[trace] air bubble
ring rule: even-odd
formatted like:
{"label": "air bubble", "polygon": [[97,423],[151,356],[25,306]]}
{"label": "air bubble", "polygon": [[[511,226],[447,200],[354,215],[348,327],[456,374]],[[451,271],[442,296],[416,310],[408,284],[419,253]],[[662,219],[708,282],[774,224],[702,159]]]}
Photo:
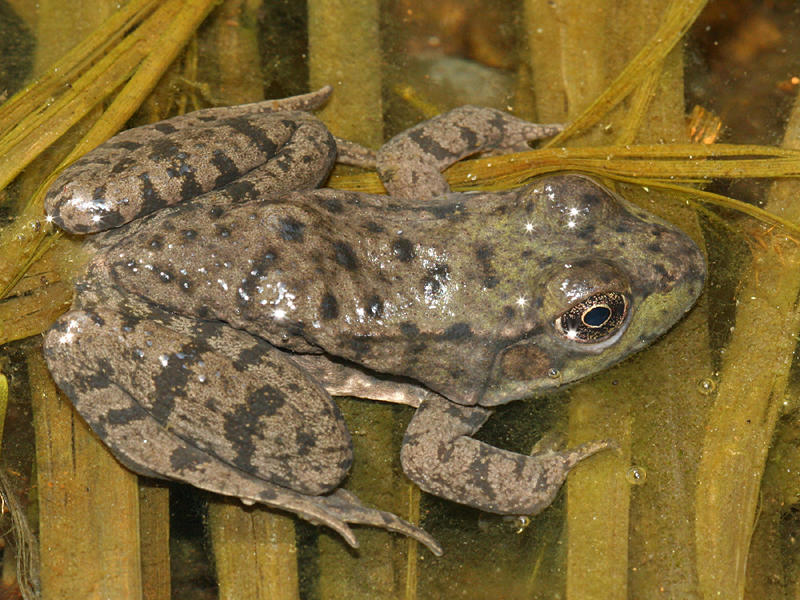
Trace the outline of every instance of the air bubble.
{"label": "air bubble", "polygon": [[633,465],[627,471],[625,476],[627,481],[632,485],[641,485],[645,483],[647,477],[647,473],[645,469],[641,466]]}
{"label": "air bubble", "polygon": [[702,378],[698,383],[698,388],[700,393],[707,396],[713,394],[716,390],[717,384],[715,380],[711,378]]}

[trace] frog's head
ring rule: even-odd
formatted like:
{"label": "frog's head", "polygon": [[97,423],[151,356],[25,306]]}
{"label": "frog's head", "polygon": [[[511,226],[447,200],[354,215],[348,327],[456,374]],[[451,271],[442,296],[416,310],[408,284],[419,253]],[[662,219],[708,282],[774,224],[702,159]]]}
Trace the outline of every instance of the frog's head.
{"label": "frog's head", "polygon": [[507,320],[496,337],[492,367],[482,389],[471,399],[484,406],[498,405],[588,376],[604,369],[645,346],[666,331],[691,308],[703,287],[706,266],[701,251],[689,237],[673,226],[622,199],[590,178],[570,174],[544,178],[520,192],[520,206],[525,207],[527,223],[531,225],[528,259],[521,262],[518,272],[529,288],[519,296],[514,316]]}

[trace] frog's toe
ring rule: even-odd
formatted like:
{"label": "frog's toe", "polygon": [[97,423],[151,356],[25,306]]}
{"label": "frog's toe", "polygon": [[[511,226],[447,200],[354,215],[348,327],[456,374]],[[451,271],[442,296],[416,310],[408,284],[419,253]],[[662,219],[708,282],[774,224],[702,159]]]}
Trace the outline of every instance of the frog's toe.
{"label": "frog's toe", "polygon": [[352,524],[368,525],[403,534],[416,540],[425,545],[435,556],[441,556],[443,551],[439,543],[427,532],[392,513],[364,506],[356,496],[341,488],[328,495],[319,497],[318,501],[331,513],[343,521]]}

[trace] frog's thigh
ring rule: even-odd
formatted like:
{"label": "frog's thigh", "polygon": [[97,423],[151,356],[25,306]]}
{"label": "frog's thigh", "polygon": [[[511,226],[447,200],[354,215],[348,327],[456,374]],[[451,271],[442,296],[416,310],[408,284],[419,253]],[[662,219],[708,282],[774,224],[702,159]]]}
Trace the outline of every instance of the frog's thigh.
{"label": "frog's thigh", "polygon": [[197,322],[171,317],[164,321],[134,320],[109,310],[73,311],[62,317],[47,334],[44,351],[53,377],[97,434],[111,447],[123,463],[143,474],[183,480],[196,486],[231,495],[252,496],[226,488],[225,479],[255,478],[306,494],[320,494],[335,488],[347,472],[352,460],[351,441],[343,420],[330,396],[282,353],[260,339],[220,323]]}

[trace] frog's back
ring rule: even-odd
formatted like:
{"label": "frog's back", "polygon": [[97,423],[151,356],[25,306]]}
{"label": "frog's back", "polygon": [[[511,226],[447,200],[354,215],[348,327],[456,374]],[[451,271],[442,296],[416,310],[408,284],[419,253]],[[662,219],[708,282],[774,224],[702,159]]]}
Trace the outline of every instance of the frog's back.
{"label": "frog's back", "polygon": [[[548,373],[559,371],[574,379],[616,361],[644,343],[633,339],[610,349],[564,338],[552,325],[579,297],[559,292],[565,280],[586,296],[614,288],[621,306],[618,323],[626,326],[640,303],[653,294],[666,294],[669,301],[676,285],[689,286],[675,302],[696,294],[702,284],[702,258],[693,244],[672,227],[628,205],[584,177],[562,176],[536,187],[502,193],[461,194],[418,205],[385,197],[327,190],[298,192],[223,206],[214,194],[168,210],[131,227],[131,234],[108,250],[103,261],[114,285],[148,299],[168,311],[208,320],[220,320],[264,338],[277,347],[296,352],[325,352],[380,372],[413,377],[458,403],[500,403],[555,384]],[[678,306],[646,324],[656,335],[687,306]],[[520,380],[515,388],[492,397],[487,391],[491,379]],[[524,344],[510,359],[506,347]],[[585,278],[575,283],[573,272]],[[587,354],[595,362],[582,364]]]}

